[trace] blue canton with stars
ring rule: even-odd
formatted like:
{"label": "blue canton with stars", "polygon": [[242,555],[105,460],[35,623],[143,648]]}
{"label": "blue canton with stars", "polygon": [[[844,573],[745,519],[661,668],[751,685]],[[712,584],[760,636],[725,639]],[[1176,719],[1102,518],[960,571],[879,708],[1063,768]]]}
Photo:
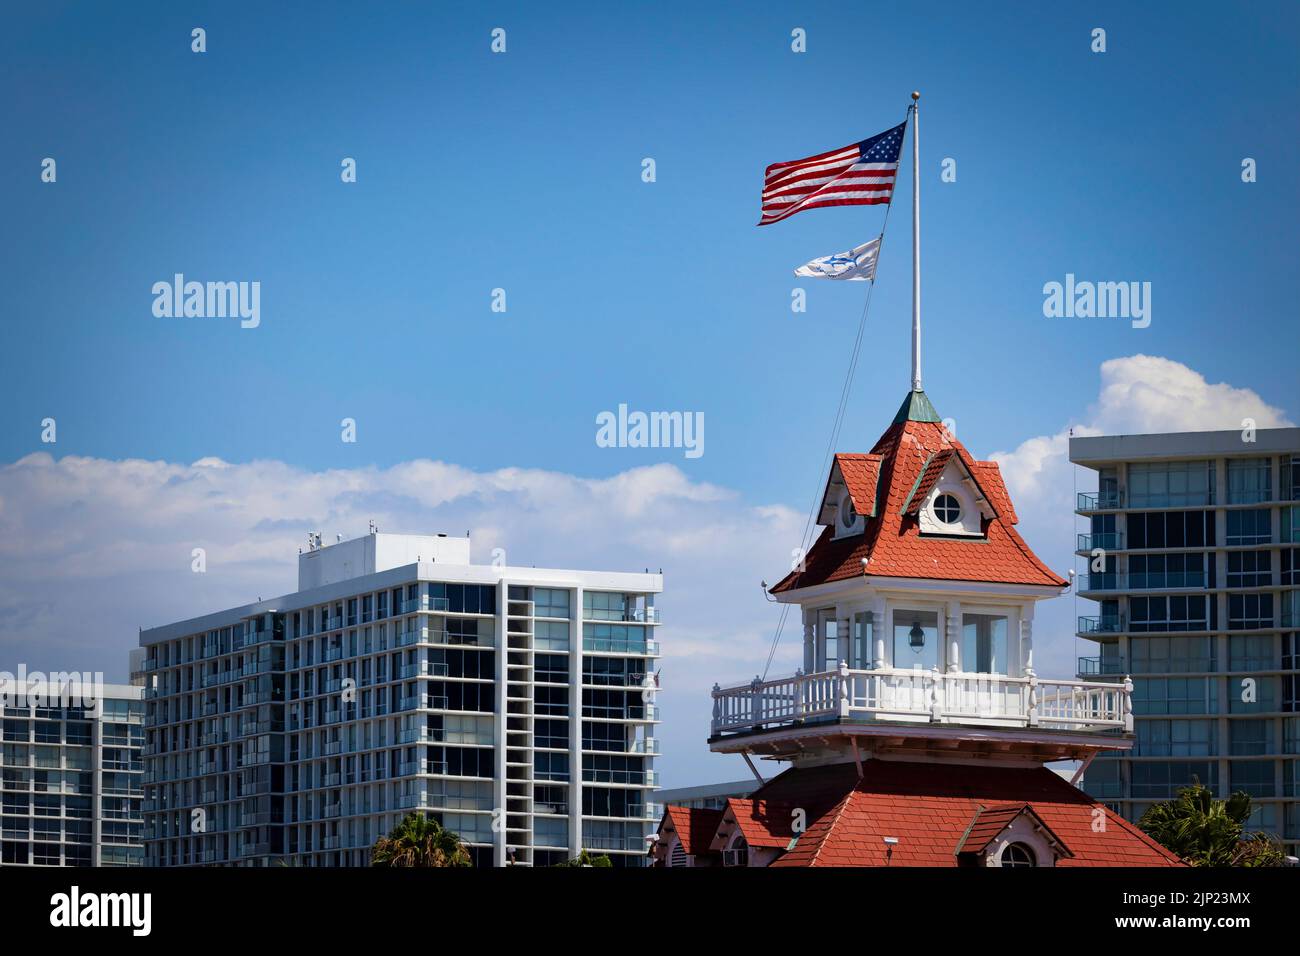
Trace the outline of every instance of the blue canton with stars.
{"label": "blue canton with stars", "polygon": [[860,156],[858,161],[866,163],[898,163],[901,151],[906,122],[893,128],[859,143]]}

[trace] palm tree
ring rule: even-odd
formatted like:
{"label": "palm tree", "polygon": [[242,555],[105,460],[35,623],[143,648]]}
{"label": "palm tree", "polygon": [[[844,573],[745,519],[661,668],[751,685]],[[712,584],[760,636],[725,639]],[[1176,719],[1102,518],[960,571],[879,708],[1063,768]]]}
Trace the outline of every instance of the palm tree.
{"label": "palm tree", "polygon": [[1236,866],[1283,866],[1285,855],[1277,839],[1264,834],[1242,835],[1251,813],[1250,795],[1240,791],[1232,794],[1227,800],[1216,800],[1210,790],[1194,778],[1191,786],[1181,789],[1174,800],[1153,805],[1143,815],[1138,825],[1144,832],[1192,865],[1211,867]]}
{"label": "palm tree", "polygon": [[1279,838],[1273,834],[1255,833],[1240,841],[1232,865],[1244,867],[1273,867],[1286,865],[1286,850]]}
{"label": "palm tree", "polygon": [[587,849],[582,849],[579,856],[554,865],[558,867],[588,867],[603,868],[612,867],[612,863],[608,855],[604,854],[596,855],[591,854]]}
{"label": "palm tree", "polygon": [[435,820],[422,814],[413,813],[407,815],[397,827],[376,842],[372,850],[372,867],[470,867],[472,863],[468,852],[457,834],[443,827]]}

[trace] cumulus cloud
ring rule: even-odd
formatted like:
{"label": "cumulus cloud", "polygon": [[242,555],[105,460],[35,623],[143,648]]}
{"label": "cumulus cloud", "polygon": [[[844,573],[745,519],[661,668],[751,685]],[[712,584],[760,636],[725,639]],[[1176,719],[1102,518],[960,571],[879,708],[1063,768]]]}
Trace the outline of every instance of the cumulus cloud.
{"label": "cumulus cloud", "polygon": [[[763,670],[779,608],[763,600],[758,582],[781,574],[805,517],[783,504],[747,505],[734,490],[693,480],[671,463],[635,468],[600,480],[523,467],[480,472],[440,461],[414,460],[388,467],[310,470],[275,461],[231,463],[210,457],[185,463],[33,455],[0,468],[0,670],[102,670],[111,681],[125,679],[127,651],[138,643],[136,630],[290,592],[296,588],[296,554],[309,530],[355,536],[373,519],[383,531],[472,533],[474,561],[487,562],[499,546],[510,564],[613,570],[665,569],[663,707],[672,717],[660,730],[666,755],[661,765],[668,786],[745,776],[743,766],[706,752],[711,682],[741,680]],[[1097,402],[1073,424],[1075,435],[1236,428],[1249,416],[1262,428],[1288,424],[1284,414],[1248,389],[1209,383],[1198,372],[1168,359],[1137,355],[1104,362]],[[1073,487],[1067,427],[996,454],[1021,517],[1020,529],[1035,550],[1060,573],[1073,565]],[[1063,677],[1073,671],[1072,597],[1044,602],[1037,622],[1039,672]],[[799,627],[788,627],[772,673],[788,673],[799,662]],[[206,551],[207,572],[191,572],[192,549]]]}
{"label": "cumulus cloud", "polygon": [[[1075,519],[1073,515],[1075,490],[1096,490],[1095,474],[1069,463],[1069,438],[1111,434],[1134,434],[1241,429],[1245,419],[1253,419],[1259,429],[1292,425],[1282,410],[1269,404],[1253,390],[1224,383],[1211,383],[1192,368],[1167,358],[1140,354],[1108,360],[1101,365],[1099,395],[1084,415],[1054,434],[1028,438],[1013,450],[992,454],[1004,474],[1020,520],[1018,530],[1045,561],[1061,574],[1074,565]],[[1035,630],[1042,636],[1037,642],[1036,662],[1041,673],[1067,674],[1074,668],[1073,601],[1067,598],[1041,604]],[[1078,600],[1078,614],[1093,614],[1093,602]],[[1079,654],[1091,654],[1090,645],[1080,647]]]}
{"label": "cumulus cloud", "polygon": [[[0,469],[0,669],[99,670],[111,680],[125,680],[128,650],[138,644],[137,630],[290,592],[296,588],[296,556],[308,530],[320,530],[326,541],[363,532],[371,519],[385,531],[472,533],[473,560],[486,564],[500,547],[511,565],[666,572],[666,592],[659,602],[666,623],[662,703],[675,717],[663,733],[666,749],[710,767],[705,740],[712,680],[742,680],[763,667],[777,612],[762,599],[757,582],[781,573],[803,518],[783,505],[748,506],[732,490],[693,480],[672,464],[635,468],[601,480],[520,467],[482,473],[443,462],[416,459],[387,468],[305,470],[277,461],[230,463],[207,457],[191,464],[68,456],[57,460],[42,452]],[[206,573],[190,571],[195,547],[206,551]],[[786,640],[786,650],[791,668],[799,650]],[[724,777],[736,769],[699,770]]]}

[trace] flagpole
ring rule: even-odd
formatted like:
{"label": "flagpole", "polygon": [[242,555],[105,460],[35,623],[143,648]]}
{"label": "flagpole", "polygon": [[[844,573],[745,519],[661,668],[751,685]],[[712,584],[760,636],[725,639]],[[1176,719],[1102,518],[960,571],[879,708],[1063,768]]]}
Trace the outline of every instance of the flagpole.
{"label": "flagpole", "polygon": [[919,177],[919,116],[918,103],[920,94],[917,90],[911,94],[913,102],[911,106],[913,126],[913,289],[912,322],[912,390],[916,392],[922,391],[921,369],[920,280],[920,230],[919,207],[920,202]]}

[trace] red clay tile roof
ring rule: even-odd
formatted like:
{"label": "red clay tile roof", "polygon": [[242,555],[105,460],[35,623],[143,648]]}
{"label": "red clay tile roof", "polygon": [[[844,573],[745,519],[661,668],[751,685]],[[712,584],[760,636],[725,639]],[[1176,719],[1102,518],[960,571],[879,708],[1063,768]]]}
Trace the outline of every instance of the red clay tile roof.
{"label": "red clay tile roof", "polygon": [[[769,847],[785,850],[794,836],[794,822],[798,805],[782,800],[755,800],[748,798],[730,798],[722,815],[720,829],[733,820],[750,847]],[[714,839],[713,849],[723,849],[722,840]]]}
{"label": "red clay tile roof", "polygon": [[877,486],[882,458],[878,455],[844,453],[835,455],[835,461],[838,466],[855,508],[859,515],[870,517],[876,515],[877,493]]}
{"label": "red clay tile roof", "polygon": [[[864,533],[835,539],[833,524],[825,529],[806,556],[802,571],[793,571],[771,589],[774,594],[864,575],[863,558],[870,559],[865,571],[869,576],[922,578],[1066,587],[1067,582],[1048,568],[1034,553],[1014,529],[1017,518],[996,463],[977,462],[940,422],[908,420],[897,422],[883,434],[869,456],[837,456],[842,472],[846,463],[878,457],[879,461],[865,466],[877,472],[873,498],[881,504],[867,520]],[[947,460],[955,455],[979,485],[995,514],[986,523],[985,538],[921,536],[916,516],[901,513],[931,456],[942,456]],[[854,490],[854,502],[860,514],[869,514],[858,501],[858,492]],[[859,487],[865,493],[868,481],[864,476]]]}
{"label": "red clay tile roof", "polygon": [[975,461],[974,464],[976,480],[987,495],[994,510],[1013,525],[1018,523],[1018,518],[1002,477],[999,465],[992,461]]}
{"label": "red clay tile roof", "polygon": [[901,510],[905,514],[915,515],[937,483],[947,465],[953,458],[953,449],[942,449],[931,454],[924,465]]}
{"label": "red clay tile roof", "polygon": [[[670,805],[665,808],[665,817],[672,825],[685,852],[692,855],[701,855],[709,852],[709,848],[723,814],[720,809],[692,808]],[[660,831],[665,830],[662,821]]]}
{"label": "red clay tile roof", "polygon": [[1047,833],[1049,839],[1063,855],[1073,856],[1072,852],[1041,819],[1030,804],[1024,802],[978,809],[956,849],[957,853],[981,853],[1014,821],[1024,813],[1032,816],[1035,824]]}
{"label": "red clay tile roof", "polygon": [[[958,848],[970,839],[971,822],[982,809],[1012,804],[1029,808],[1074,856],[1058,859],[1058,866],[1178,866],[1182,862],[1172,853],[1048,769],[874,760],[864,761],[864,777],[858,782],[854,763],[788,770],[757,791],[753,798],[806,808],[808,826],[793,848],[772,865],[777,866],[956,866]],[[784,826],[763,845],[787,845]],[[884,837],[899,839],[887,860]]]}

